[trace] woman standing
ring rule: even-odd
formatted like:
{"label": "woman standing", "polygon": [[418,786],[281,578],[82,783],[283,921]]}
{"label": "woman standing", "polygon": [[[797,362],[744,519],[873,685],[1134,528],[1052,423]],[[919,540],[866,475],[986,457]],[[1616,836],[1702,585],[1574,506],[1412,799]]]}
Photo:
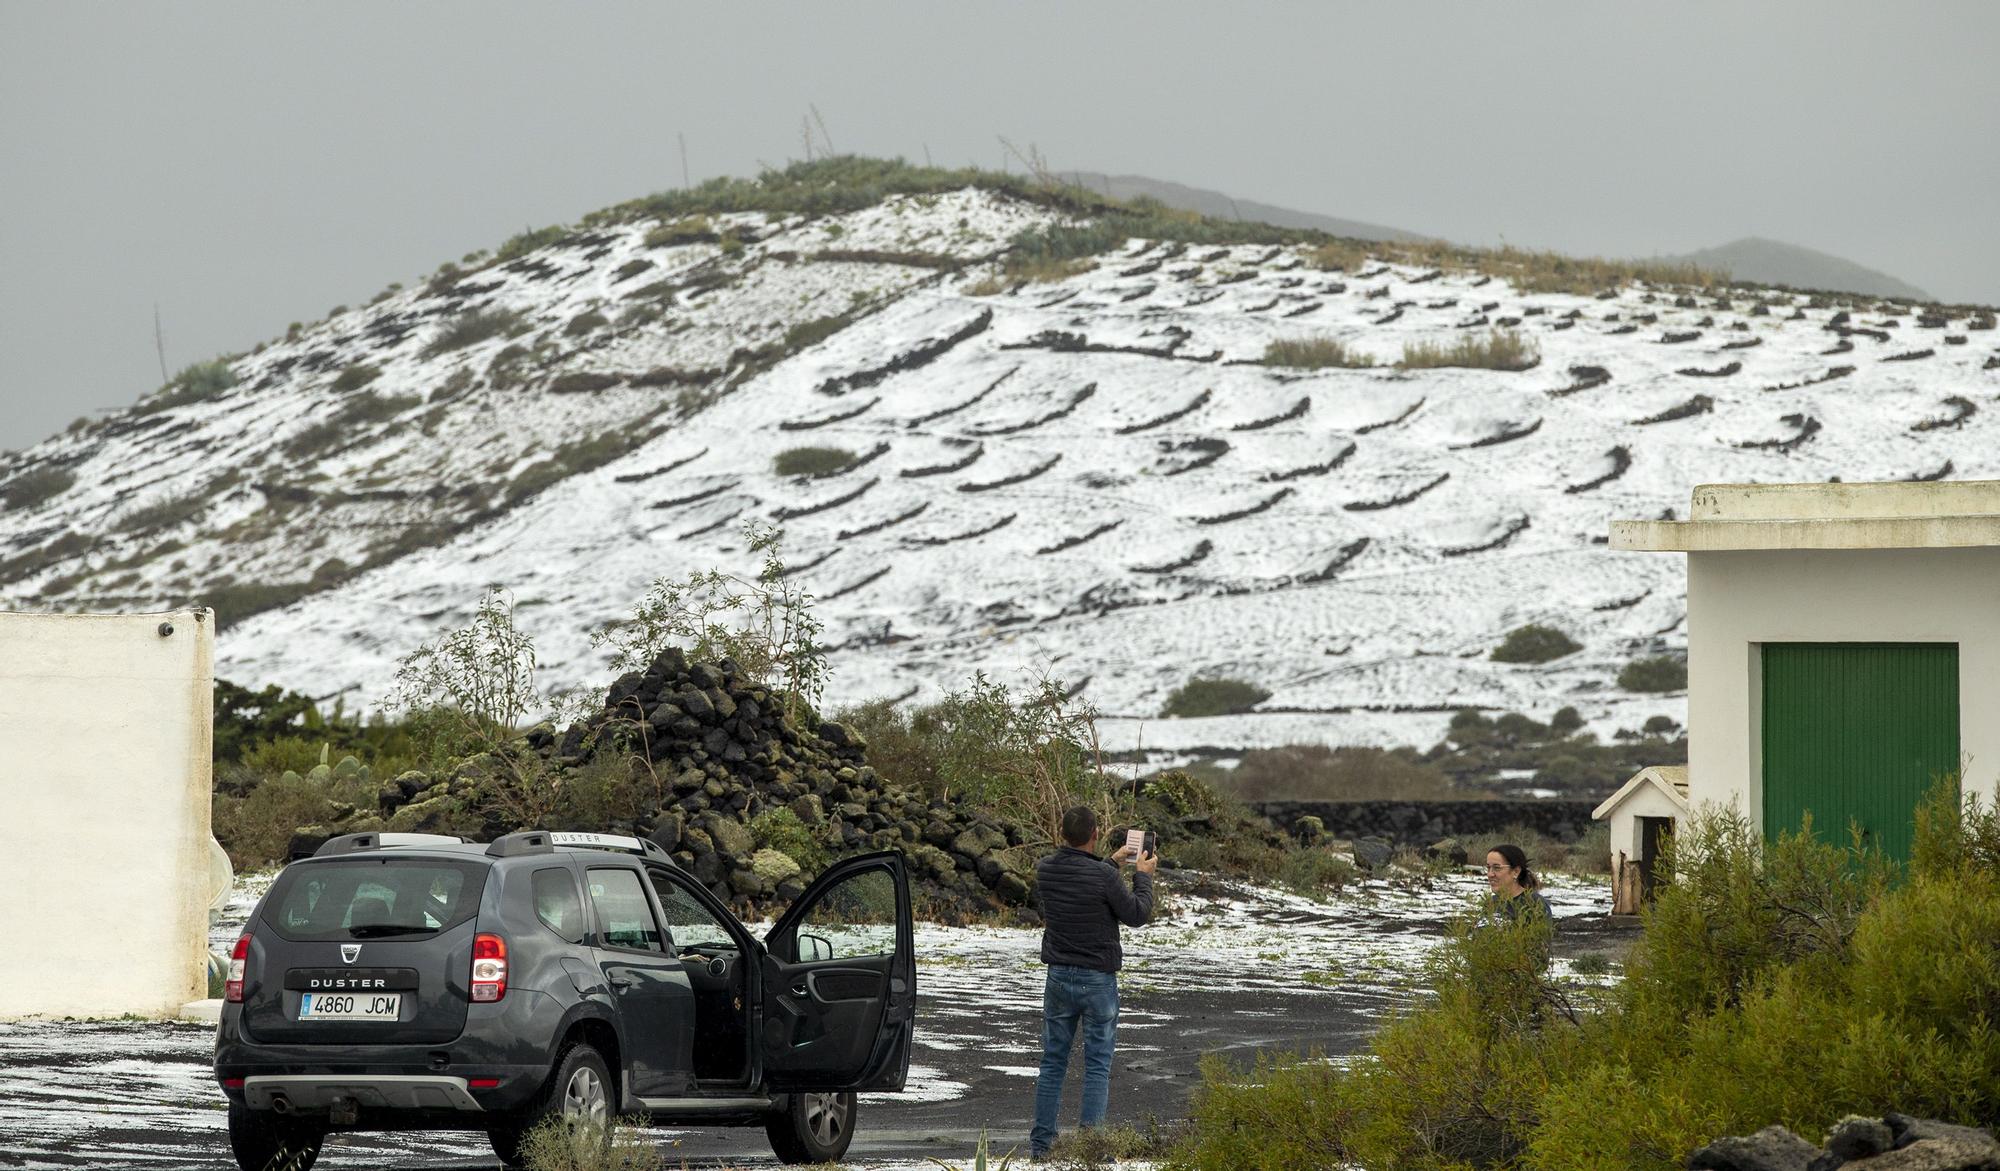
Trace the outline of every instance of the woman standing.
{"label": "woman standing", "polygon": [[1544,923],[1553,924],[1552,910],[1547,900],[1539,891],[1540,881],[1530,870],[1525,853],[1515,844],[1502,844],[1494,847],[1487,853],[1485,870],[1491,891],[1486,907],[1489,918],[1514,923],[1522,923],[1537,917]]}

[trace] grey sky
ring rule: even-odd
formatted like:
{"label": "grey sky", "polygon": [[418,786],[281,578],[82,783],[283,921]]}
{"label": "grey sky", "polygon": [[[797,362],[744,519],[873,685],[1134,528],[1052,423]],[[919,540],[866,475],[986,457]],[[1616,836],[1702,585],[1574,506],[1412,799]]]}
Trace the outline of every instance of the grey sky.
{"label": "grey sky", "polygon": [[514,233],[679,183],[678,133],[684,133],[695,180],[800,156],[799,118],[816,103],[838,150],[1000,166],[998,135],[1037,145],[1053,166],[1151,175],[1272,203],[1479,243],[1505,242],[1611,256],[1680,252],[1757,234],[1832,252],[1956,300],[1999,302],[2000,78],[2000,6],[1985,4],[1376,4],[1228,3],[675,5],[617,3],[73,4],[0,1],[0,449],[28,445],[94,409],[125,405],[160,382],[151,315],[159,302],[171,367],[250,345]]}

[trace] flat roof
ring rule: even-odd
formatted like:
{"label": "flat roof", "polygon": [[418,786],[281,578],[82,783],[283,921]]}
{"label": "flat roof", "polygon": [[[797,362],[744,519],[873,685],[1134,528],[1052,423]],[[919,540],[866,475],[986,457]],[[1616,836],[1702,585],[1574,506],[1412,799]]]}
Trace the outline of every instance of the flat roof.
{"label": "flat roof", "polygon": [[1689,521],[1613,521],[1609,546],[1619,550],[1691,552],[1737,550],[1963,548],[2000,546],[2000,481],[1797,484],[1713,484],[1693,489]]}

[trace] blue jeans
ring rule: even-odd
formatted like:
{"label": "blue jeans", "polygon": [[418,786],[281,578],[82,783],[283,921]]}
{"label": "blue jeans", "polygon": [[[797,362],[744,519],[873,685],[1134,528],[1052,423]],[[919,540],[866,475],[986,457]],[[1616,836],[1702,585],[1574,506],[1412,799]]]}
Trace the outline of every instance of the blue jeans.
{"label": "blue jeans", "polygon": [[1083,1035],[1084,1080],[1080,1125],[1086,1128],[1100,1126],[1107,1111],[1119,999],[1116,973],[1063,965],[1049,965],[1045,984],[1043,1050],[1036,1091],[1035,1122],[1030,1138],[1031,1154],[1046,1154],[1055,1142],[1060,1103],[1072,1045],[1081,1022]]}

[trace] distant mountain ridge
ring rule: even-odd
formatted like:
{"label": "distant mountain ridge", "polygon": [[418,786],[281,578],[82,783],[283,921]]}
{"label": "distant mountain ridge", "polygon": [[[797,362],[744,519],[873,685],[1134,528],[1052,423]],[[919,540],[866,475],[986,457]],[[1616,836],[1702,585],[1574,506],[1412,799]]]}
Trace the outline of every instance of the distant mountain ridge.
{"label": "distant mountain ridge", "polygon": [[1272,205],[1187,185],[1135,175],[1108,175],[1100,172],[1070,171],[1058,173],[1060,179],[1122,201],[1142,196],[1152,198],[1172,208],[1193,211],[1218,219],[1263,223],[1281,227],[1322,231],[1328,234],[1370,241],[1418,241],[1428,237],[1407,230]]}
{"label": "distant mountain ridge", "polygon": [[1740,281],[1802,289],[1860,293],[1875,296],[1922,301],[1934,301],[1929,293],[1892,276],[1833,255],[1797,245],[1756,237],[1747,237],[1714,248],[1663,258],[1670,263],[1685,263],[1728,274]]}
{"label": "distant mountain ridge", "polygon": [[[1669,264],[1690,264],[1754,284],[1774,285],[1803,290],[1846,292],[1921,301],[1934,300],[1927,292],[1889,275],[1819,250],[1757,237],[1748,237],[1720,246],[1658,259]],[[1196,211],[1218,219],[1237,219],[1326,232],[1333,235],[1371,241],[1412,241],[1433,238],[1403,229],[1308,212],[1234,197],[1217,191],[1137,175],[1107,175],[1100,172],[1068,171],[1058,174],[1063,180],[1122,200],[1144,195],[1176,209]]]}

